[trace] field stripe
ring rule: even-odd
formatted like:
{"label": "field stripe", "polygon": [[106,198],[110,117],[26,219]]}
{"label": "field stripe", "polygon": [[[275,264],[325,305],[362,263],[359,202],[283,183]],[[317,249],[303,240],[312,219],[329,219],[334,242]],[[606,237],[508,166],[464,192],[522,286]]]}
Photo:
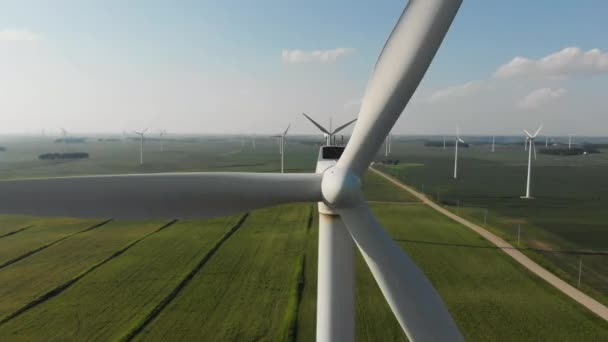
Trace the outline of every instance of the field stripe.
{"label": "field stripe", "polygon": [[[131,242],[105,259],[92,266],[67,282],[58,286],[30,302],[14,312],[4,317],[0,322],[0,326],[15,318],[38,305],[43,303],[62,293],[64,291],[73,285],[85,276],[113,259],[121,255],[129,249],[146,238],[171,226],[177,222],[177,220],[172,220],[158,229],[139,238]],[[98,226],[100,226],[111,221],[109,220]],[[94,229],[91,228],[87,230]]]}
{"label": "field stripe", "polygon": [[374,168],[369,168],[374,172],[390,181],[399,187],[411,193],[417,197],[430,207],[442,214],[474,231],[499,248],[508,255],[531,272],[550,284],[560,291],[591,311],[608,322],[608,307],[589,296],[547,270],[529,258],[519,250],[499,237],[480,226],[473,223],[445,209],[431,200],[423,194],[419,193],[412,188],[402,183],[398,180]]}
{"label": "field stripe", "polygon": [[129,332],[119,340],[123,341],[130,341],[134,338],[159,315],[166,306],[169,305],[203,267],[216,252],[243,224],[249,215],[249,213],[245,213],[241,218],[226,234],[220,238],[217,242],[205,255],[199,262],[180,282],[164,299],[160,301],[152,311],[138,324]]}
{"label": "field stripe", "polygon": [[14,231],[12,231],[0,236],[0,239],[6,237],[13,235],[31,228],[35,226],[33,225],[29,225],[31,226],[25,226],[27,227],[20,228]]}
{"label": "field stripe", "polygon": [[[100,227],[112,221],[112,219],[108,219],[108,220],[98,223],[94,225],[83,230],[72,233],[52,242],[25,253],[19,256],[7,261],[0,265],[0,269],[4,268],[8,266],[26,258],[54,245],[67,239],[78,234],[84,233],[89,231]],[[34,227],[30,226],[29,228]]]}

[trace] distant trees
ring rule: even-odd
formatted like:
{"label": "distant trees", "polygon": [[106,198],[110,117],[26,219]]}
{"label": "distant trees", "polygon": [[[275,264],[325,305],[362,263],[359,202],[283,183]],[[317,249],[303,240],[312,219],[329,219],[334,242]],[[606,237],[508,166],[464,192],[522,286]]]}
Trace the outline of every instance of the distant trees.
{"label": "distant trees", "polygon": [[39,159],[44,160],[66,159],[87,159],[89,158],[89,154],[85,152],[73,152],[69,153],[47,153],[39,155]]}
{"label": "distant trees", "polygon": [[72,137],[67,137],[63,138],[58,138],[53,141],[56,143],[84,143],[86,140],[86,138]]}
{"label": "distant trees", "polygon": [[584,146],[569,148],[565,147],[553,148],[542,148],[539,152],[543,154],[555,155],[566,156],[579,155],[587,153],[588,154],[600,153],[599,149],[594,145],[582,145]]}

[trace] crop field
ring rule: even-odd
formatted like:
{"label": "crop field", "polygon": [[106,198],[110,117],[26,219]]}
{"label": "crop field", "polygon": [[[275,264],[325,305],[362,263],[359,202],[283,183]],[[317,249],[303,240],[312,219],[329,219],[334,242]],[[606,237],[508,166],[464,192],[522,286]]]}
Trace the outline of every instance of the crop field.
{"label": "crop field", "polygon": [[[34,218],[22,220],[17,224],[13,223],[14,218],[10,217],[8,225],[13,232],[20,231],[16,234],[6,235],[0,239],[0,268],[3,268],[29,254],[48,247],[65,239],[71,236],[95,227],[103,221],[96,220],[90,220],[70,218],[52,219],[45,218],[40,220]],[[22,228],[29,227],[28,229],[13,229],[18,227]]]}
{"label": "crop field", "polygon": [[0,321],[4,321],[14,315],[18,314],[34,302],[52,294],[51,292],[63,286],[93,267],[111,257],[114,253],[127,246],[135,240],[160,228],[164,224],[160,222],[148,222],[126,223],[110,223],[88,231],[78,234],[5,267],[0,271],[0,317]]}
{"label": "crop field", "polygon": [[[574,285],[578,285],[579,268],[582,262],[581,288],[599,300],[608,304],[608,213],[605,209],[608,205],[608,149],[599,154],[572,156],[558,156],[539,154],[532,168],[532,194],[535,200],[524,200],[519,197],[525,193],[527,155],[522,146],[498,145],[495,153],[491,153],[487,145],[475,146],[459,151],[459,180],[453,180],[453,149],[429,148],[410,142],[394,143],[394,157],[405,165],[378,166],[382,169],[469,219],[486,227],[512,243],[517,244],[518,229],[520,232],[520,245],[528,255]],[[409,167],[413,163],[420,167]],[[554,251],[565,251],[568,253],[558,253]]]}
{"label": "crop field", "polygon": [[104,340],[121,338],[140,325],[159,303],[167,297],[199,262],[208,254],[210,250],[239,220],[234,217],[226,217],[203,222],[178,222],[145,238],[118,257],[108,262],[64,291],[61,295],[50,299],[34,307],[0,327],[0,339],[4,340],[18,336],[22,339],[34,339],[44,336],[49,339]]}
{"label": "crop field", "polygon": [[137,338],[145,341],[174,339],[181,340],[191,340],[201,336],[211,340],[254,340],[263,339],[271,341],[280,340],[288,335],[291,323],[288,318],[296,317],[297,303],[290,302],[291,292],[296,289],[298,274],[304,249],[308,224],[312,206],[296,204],[254,211],[237,232],[219,249],[217,253],[201,271],[195,275],[190,284],[142,332]]}
{"label": "crop field", "polygon": [[[0,216],[0,265],[0,316],[0,340],[229,340],[314,341],[316,322],[316,290],[318,219],[315,204],[289,204],[223,218],[195,221],[116,221],[10,216]],[[425,206],[414,197],[371,172],[363,178],[365,197],[388,231],[425,272],[441,294],[466,338],[471,341],[608,340],[608,324],[536,277],[473,232]],[[57,162],[36,160],[38,151],[53,152],[38,140],[27,139],[14,146],[2,140],[12,154],[0,154],[0,179],[84,174],[177,171],[277,171],[280,158],[275,140],[257,138],[255,153],[248,137],[201,138],[169,140],[161,154],[156,141],[148,141],[148,163],[137,166],[138,142],[86,143],[91,160]],[[543,213],[534,220],[506,210],[524,210],[515,206],[503,208],[501,196],[494,196],[494,207],[477,201],[477,192],[490,187],[491,181],[470,188],[449,182],[451,160],[438,149],[426,156],[414,142],[395,142],[392,149],[401,163],[389,171],[429,194],[439,189],[442,203],[479,224],[488,208],[487,227],[513,242],[513,223],[526,220],[523,246],[533,247],[532,239],[561,248],[600,250],[603,231],[598,207],[572,206],[575,215],[569,215],[564,208],[541,205],[526,212]],[[361,256],[357,261],[357,341],[406,340]],[[515,147],[504,156],[472,157],[474,153],[483,154],[479,146],[462,152],[463,177],[470,185],[485,181],[483,176],[467,169],[478,163],[495,170],[518,170],[522,167]],[[288,170],[293,172],[313,170],[318,149],[310,139],[293,140],[286,146]],[[447,167],[448,180],[441,184],[439,173],[428,168],[434,162]],[[570,223],[596,235],[596,241],[568,231]],[[601,295],[584,276],[583,289],[596,297]],[[551,203],[570,203],[569,194],[559,197],[552,191]],[[561,170],[574,161],[560,160],[546,167]],[[553,260],[537,251],[529,250],[549,266],[554,265]],[[562,228],[545,228],[547,222],[562,222]],[[82,146],[50,146],[81,151]],[[603,168],[603,162],[594,159],[593,167]],[[561,216],[551,221],[549,215],[558,211]],[[520,196],[515,188],[510,196]],[[461,206],[451,205],[459,199]]]}

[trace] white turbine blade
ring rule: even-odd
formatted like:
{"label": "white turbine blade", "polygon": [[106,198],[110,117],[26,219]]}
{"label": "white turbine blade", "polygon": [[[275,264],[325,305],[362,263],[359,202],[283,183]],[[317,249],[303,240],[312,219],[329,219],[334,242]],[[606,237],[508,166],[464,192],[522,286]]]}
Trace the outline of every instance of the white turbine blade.
{"label": "white turbine blade", "polygon": [[286,136],[291,124],[289,124],[283,134],[283,138],[284,137]]}
{"label": "white turbine blade", "polygon": [[140,133],[144,134],[148,129],[149,128],[146,128]]}
{"label": "white turbine blade", "polygon": [[52,216],[98,217],[122,219],[151,219],[158,218],[195,219],[226,215],[278,204],[292,202],[321,202],[321,174],[302,174],[222,173],[166,173],[160,174],[117,175],[15,180],[0,181],[0,214],[14,214]]}
{"label": "white turbine blade", "polygon": [[410,341],[462,341],[463,338],[441,298],[430,282],[419,268],[385,232],[367,205],[362,201],[358,206],[346,209],[339,209],[339,214],[360,250],[383,294],[405,333]]}
{"label": "white turbine blade", "polygon": [[359,117],[352,136],[338,164],[340,168],[351,169],[358,175],[362,175],[372,160],[418,86],[441,43],[461,3],[461,0],[410,0],[385,45],[376,64],[362,101]]}
{"label": "white turbine blade", "polygon": [[465,143],[463,139],[459,138],[458,137],[458,141],[461,143]]}
{"label": "white turbine blade", "polygon": [[347,127],[356,121],[358,120],[356,119],[354,119],[343,125],[335,129],[332,133],[332,135],[334,135],[340,131]]}
{"label": "white turbine blade", "polygon": [[525,129],[523,129],[523,131],[526,135],[529,139],[530,138],[533,136]]}
{"label": "white turbine blade", "polygon": [[310,121],[319,129],[324,133],[330,135],[330,132],[328,131],[321,125],[315,121],[310,117],[307,114],[303,113],[302,114]]}
{"label": "white turbine blade", "polygon": [[540,132],[543,126],[542,123],[532,137],[535,138]]}

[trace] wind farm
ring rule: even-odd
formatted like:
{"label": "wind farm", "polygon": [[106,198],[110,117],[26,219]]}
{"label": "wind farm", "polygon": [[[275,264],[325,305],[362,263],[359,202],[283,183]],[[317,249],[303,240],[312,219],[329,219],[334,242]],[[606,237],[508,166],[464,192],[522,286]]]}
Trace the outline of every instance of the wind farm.
{"label": "wind farm", "polygon": [[[461,32],[461,0],[411,0],[376,42],[377,60],[369,60],[372,72],[366,83],[354,77],[342,82],[343,93],[333,92],[331,77],[357,69],[356,63],[339,65],[342,58],[359,58],[361,50],[343,47],[330,52],[282,49],[280,67],[252,69],[245,59],[204,59],[204,81],[186,71],[190,58],[170,59],[170,48],[145,59],[145,68],[178,61],[184,69],[162,69],[164,82],[154,82],[146,73],[140,88],[126,78],[131,70],[124,67],[124,87],[115,86],[108,98],[101,87],[94,99],[119,101],[110,107],[121,111],[120,100],[134,88],[149,106],[128,108],[133,113],[122,121],[86,123],[73,115],[55,141],[44,134],[51,126],[34,127],[33,133],[0,135],[0,340],[142,340],[397,341],[608,340],[608,215],[604,209],[608,195],[608,138],[590,129],[559,122],[559,113],[547,121],[544,109],[570,95],[566,89],[541,88],[508,107],[488,113],[515,113],[484,121],[476,117],[479,104],[467,97],[478,90],[487,101],[496,89],[524,90],[530,76],[571,85],[563,73],[579,71],[582,66],[556,71],[562,64],[518,57],[497,69],[491,79],[429,93],[437,77],[458,77],[445,74],[445,49]],[[255,77],[281,72],[274,95]],[[210,86],[225,62],[231,64],[222,85]],[[163,92],[185,76],[188,83],[178,92]],[[602,51],[585,54],[584,68],[594,64]],[[521,128],[544,122],[535,132],[524,129],[524,152],[521,148]],[[195,128],[186,114],[195,111],[204,128]],[[0,32],[0,45],[22,36]],[[225,133],[211,132],[223,119],[230,123]],[[428,110],[442,100],[450,102],[441,111]],[[307,80],[297,87],[287,86],[304,74]],[[20,48],[46,38],[30,36]],[[163,97],[177,96],[173,106],[166,106]],[[467,104],[467,116],[458,108],[461,100]],[[221,99],[228,83],[230,102]],[[545,139],[545,146],[536,148],[536,139]],[[59,102],[46,102],[51,112]],[[357,83],[361,93],[347,87]],[[265,58],[258,51],[251,59]],[[316,77],[326,82],[308,83]],[[185,49],[176,40],[174,49]],[[110,123],[114,130],[100,129]]]}

